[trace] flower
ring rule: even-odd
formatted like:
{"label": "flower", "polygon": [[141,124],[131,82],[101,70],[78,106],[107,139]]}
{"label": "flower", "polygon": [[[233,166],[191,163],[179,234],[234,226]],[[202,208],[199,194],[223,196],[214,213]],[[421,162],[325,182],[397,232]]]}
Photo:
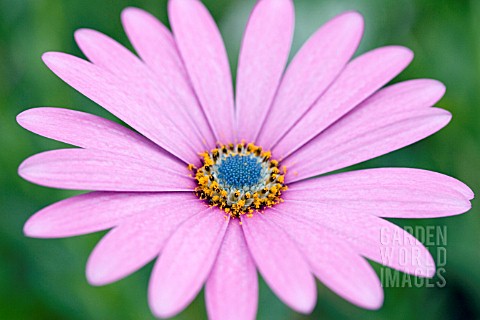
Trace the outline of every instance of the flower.
{"label": "flower", "polygon": [[[351,60],[363,33],[363,18],[356,12],[346,12],[322,26],[303,46],[286,69],[294,25],[293,3],[289,0],[261,0],[253,10],[245,32],[239,60],[235,98],[225,49],[216,25],[204,6],[197,0],[169,0],[169,14],[174,36],[149,13],[128,7],[122,14],[123,25],[141,60],[109,37],[92,30],[78,30],[74,37],[89,61],[61,53],[47,53],[42,57],[49,68],[70,85],[118,117],[133,129],[90,114],[59,108],[30,109],[18,115],[18,123],[32,132],[79,147],[45,152],[23,161],[18,172],[26,180],[49,187],[94,191],[57,202],[33,215],[24,227],[27,236],[43,238],[68,237],[112,228],[92,252],[87,265],[87,280],[94,285],[105,285],[127,276],[157,257],[149,285],[149,302],[156,317],[171,317],[187,306],[205,284],[207,310],[211,319],[254,319],[258,301],[257,269],[279,299],[298,312],[311,313],[316,301],[315,276],[338,295],[359,306],[373,310],[383,305],[381,282],[365,258],[416,276],[431,277],[435,272],[434,262],[427,249],[410,234],[382,218],[431,218],[460,214],[469,210],[473,192],[462,182],[435,172],[405,168],[380,168],[323,175],[390,152],[429,136],[447,124],[451,117],[447,111],[431,107],[444,95],[444,85],[429,79],[410,80],[382,88],[412,61],[412,51],[398,46],[382,47]],[[388,260],[381,254],[386,247],[390,250]]]}

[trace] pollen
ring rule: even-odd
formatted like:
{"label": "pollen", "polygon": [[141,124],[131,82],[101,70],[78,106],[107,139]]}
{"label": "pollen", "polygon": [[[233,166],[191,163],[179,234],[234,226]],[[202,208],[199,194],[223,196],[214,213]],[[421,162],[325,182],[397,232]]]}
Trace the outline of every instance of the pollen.
{"label": "pollen", "polygon": [[254,212],[258,212],[282,202],[281,195],[288,188],[284,183],[284,176],[286,172],[286,167],[279,168],[279,161],[272,159],[271,151],[266,151],[252,143],[247,144],[243,142],[238,144],[220,144],[214,149],[200,153],[203,166],[199,168],[189,164],[188,169],[192,171],[197,184],[195,194],[209,205],[218,207],[232,218],[239,218],[242,214],[252,218]]}

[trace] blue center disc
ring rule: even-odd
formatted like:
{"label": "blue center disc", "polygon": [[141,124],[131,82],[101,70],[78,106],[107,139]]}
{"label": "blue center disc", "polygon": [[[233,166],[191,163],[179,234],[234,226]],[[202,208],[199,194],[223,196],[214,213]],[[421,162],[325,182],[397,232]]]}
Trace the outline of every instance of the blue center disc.
{"label": "blue center disc", "polygon": [[245,187],[249,187],[255,184],[260,180],[262,167],[256,158],[248,156],[235,155],[226,158],[218,167],[218,179],[231,187],[239,189]]}

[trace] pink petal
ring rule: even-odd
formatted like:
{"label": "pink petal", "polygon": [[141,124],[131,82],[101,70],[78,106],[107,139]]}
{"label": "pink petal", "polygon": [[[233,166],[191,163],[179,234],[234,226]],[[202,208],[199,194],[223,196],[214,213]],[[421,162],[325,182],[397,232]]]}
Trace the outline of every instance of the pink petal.
{"label": "pink petal", "polygon": [[144,62],[159,76],[165,74],[175,79],[174,83],[182,85],[180,87],[189,86],[186,71],[177,49],[176,44],[170,31],[156,18],[148,12],[137,8],[130,7],[123,10],[122,15],[122,22],[128,37],[130,41]]}
{"label": "pink petal", "polygon": [[307,263],[295,244],[290,240],[285,232],[260,214],[256,214],[251,218],[246,218],[242,217],[243,228],[249,249],[261,274],[274,293],[286,304],[296,311],[303,313],[310,313],[313,309],[316,303],[316,285]]}
{"label": "pink petal", "polygon": [[17,122],[23,127],[28,130],[48,138],[87,149],[106,151],[150,160],[163,162],[166,166],[179,172],[184,172],[185,165],[176,158],[147,139],[131,130],[115,122],[90,114],[72,110],[60,108],[35,108],[24,111],[17,116]]}
{"label": "pink petal", "polygon": [[392,46],[380,48],[369,52],[357,58],[351,62],[328,89],[309,110],[282,139],[280,135],[276,141],[280,140],[272,150],[280,157],[286,157],[320,133],[396,76],[411,62],[413,55],[411,51],[403,47]]}
{"label": "pink petal", "polygon": [[258,141],[265,149],[270,149],[273,145],[313,104],[325,91],[343,69],[357,48],[363,32],[363,19],[361,15],[355,12],[348,12],[334,18],[319,29],[303,46],[290,64],[283,79],[274,102],[262,128]]}
{"label": "pink petal", "polygon": [[236,103],[237,137],[249,141],[254,141],[260,129],[266,114],[275,95],[289,55],[294,29],[294,8],[291,0],[263,0],[258,2],[253,11],[246,27],[239,59],[236,90]]}
{"label": "pink petal", "polygon": [[203,150],[205,147],[200,137],[188,129],[190,124],[188,118],[182,116],[182,112],[174,106],[158,85],[148,77],[148,73],[140,68],[138,63],[132,67],[132,75],[138,76],[135,80],[125,79],[79,58],[65,54],[52,52],[44,54],[43,58],[48,67],[67,83],[92,100],[102,106],[154,142],[187,163],[198,162],[198,150]]}
{"label": "pink petal", "polygon": [[169,0],[169,17],[177,45],[195,91],[214,132],[216,139],[222,142],[229,143],[233,141],[233,94],[232,81],[228,59],[221,35],[212,17],[200,1],[196,0]]}
{"label": "pink petal", "polygon": [[126,48],[111,38],[97,31],[89,29],[80,29],[75,32],[75,40],[82,51],[89,60],[97,66],[116,75],[128,78],[132,75],[137,76],[136,74],[145,72],[144,64],[131,52]]}
{"label": "pink petal", "polygon": [[191,193],[122,193],[100,192],[93,192],[72,197],[53,204],[39,211],[28,219],[24,227],[25,234],[30,237],[43,238],[53,238],[68,237],[86,234],[103,230],[119,225],[129,218],[134,216],[157,211],[169,203],[181,201],[187,201],[192,198],[198,201]]}
{"label": "pink petal", "polygon": [[432,277],[435,273],[435,264],[430,254],[423,244],[406,231],[391,223],[375,216],[358,212],[354,214],[341,207],[301,199],[296,197],[296,192],[292,191],[284,194],[285,203],[277,206],[282,213],[314,225],[322,231],[335,234],[340,241],[346,242],[358,253],[370,259],[389,267],[414,275],[424,277]]}
{"label": "pink petal", "polygon": [[[288,184],[303,179],[339,169],[377,157],[404,147],[423,139],[444,127],[451,120],[451,114],[445,110],[434,108],[430,108],[384,115],[371,113],[356,117],[353,113],[338,122],[309,143],[294,153],[283,162],[289,169],[286,179]],[[367,119],[371,121],[363,121]]]}
{"label": "pink petal", "polygon": [[[195,109],[196,102],[195,97],[185,81],[176,82],[165,74],[158,76],[153,72],[139,59],[131,52],[114,40],[101,33],[94,30],[84,29],[76,30],[75,38],[79,46],[91,62],[105,70],[109,71],[117,77],[123,79],[126,86],[133,86],[137,85],[141,89],[138,96],[145,95],[145,99],[150,99],[157,103],[160,109],[158,114],[164,117],[176,120],[178,119],[178,126],[185,130],[193,130],[190,134],[193,143],[197,140],[199,148],[206,147],[200,143],[200,137],[205,134],[210,134],[209,129],[205,132],[201,133],[197,130],[196,121],[205,121],[203,115],[198,119],[192,118],[191,111]],[[188,101],[181,101],[181,96],[189,96]],[[186,93],[180,90],[185,86],[187,86]],[[176,71],[174,67],[170,72],[172,73]]]}
{"label": "pink petal", "polygon": [[104,285],[121,279],[136,271],[152,260],[160,253],[168,239],[181,224],[198,213],[205,210],[204,204],[192,194],[160,194],[159,197],[164,199],[163,203],[133,215],[107,234],[96,246],[89,258],[86,271],[89,283],[96,285]]}
{"label": "pink petal", "polygon": [[[96,65],[111,72],[115,75],[124,79],[128,86],[138,85],[141,90],[139,95],[147,93],[146,98],[154,100],[159,105],[158,115],[174,120],[182,133],[186,133],[194,146],[200,150],[204,149],[208,140],[209,146],[214,145],[214,140],[205,118],[196,100],[195,96],[182,72],[176,65],[168,60],[169,55],[165,55],[165,66],[161,73],[152,72],[149,68],[127,49],[112,39],[94,30],[82,29],[75,33],[76,40],[85,55]],[[169,34],[172,50],[176,51],[172,36]],[[177,53],[175,62],[180,61]]]}
{"label": "pink petal", "polygon": [[[387,87],[383,88],[370,97],[357,107],[350,113],[358,113],[363,114],[367,112],[378,114],[390,114],[423,108],[427,108],[432,106],[440,100],[445,93],[445,87],[440,81],[429,79],[415,79],[394,84]],[[350,116],[349,113],[345,118]]]}
{"label": "pink petal", "polygon": [[[205,118],[193,92],[187,81],[184,70],[177,66],[182,66],[171,34],[167,32],[171,49],[176,55],[174,61],[168,61],[169,55],[162,55],[165,66],[161,72],[153,72],[127,49],[112,39],[94,30],[81,29],[75,33],[76,40],[82,50],[89,59],[98,66],[110,71],[117,76],[124,78],[128,85],[136,82],[141,89],[141,94],[145,91],[155,93],[147,97],[155,100],[161,109],[160,114],[168,118],[175,120],[182,131],[186,131],[192,142],[198,148],[205,148],[207,143],[214,146],[214,140]],[[165,34],[160,33],[156,36],[160,37]],[[163,52],[157,52],[158,56]]]}
{"label": "pink petal", "polygon": [[[361,139],[362,135],[371,130],[371,134],[376,134],[375,129],[380,128],[399,119],[403,119],[411,114],[408,112],[424,112],[416,109],[424,109],[433,105],[442,97],[445,91],[445,87],[438,81],[426,79],[419,79],[402,82],[385,88],[376,93],[308,144],[298,152],[306,152],[306,149],[312,150],[310,146],[311,144],[315,150],[322,150],[328,153],[322,156],[328,157],[330,151],[353,139],[356,136]],[[297,170],[291,170],[291,173],[297,172],[297,174],[289,175],[289,182],[297,181],[308,176],[327,172],[331,169],[325,168],[325,163],[322,162],[315,165],[315,170],[307,170],[301,176]],[[344,165],[338,158],[328,164],[338,167],[347,166],[356,162],[361,154],[351,153],[346,153],[346,162]],[[294,153],[290,158],[299,160],[299,156]],[[293,164],[296,160],[291,160]],[[369,134],[364,136],[368,138]]]}
{"label": "pink petal", "polygon": [[167,164],[160,161],[154,162],[133,157],[95,150],[75,149],[62,149],[39,153],[25,160],[19,167],[19,175],[28,181],[48,187],[81,190],[118,191],[192,191],[195,186],[194,180],[188,176],[187,167],[183,174],[169,168]]}
{"label": "pink petal", "polygon": [[135,8],[127,8],[122,13],[122,22],[129,38],[135,49],[143,60],[154,73],[159,84],[168,91],[172,99],[194,120],[194,124],[206,142],[206,146],[212,147],[215,143],[212,132],[201,107],[189,82],[187,73],[184,66],[177,49],[176,44],[170,31],[157,19],[149,13],[143,10]]}
{"label": "pink petal", "polygon": [[219,210],[215,208],[203,211],[193,217],[180,226],[167,243],[160,258],[156,263],[151,277],[149,289],[149,302],[154,314],[159,317],[172,317],[183,309],[195,298],[211,271],[221,245],[228,224]]}
{"label": "pink petal", "polygon": [[473,198],[473,192],[463,183],[453,178],[434,172],[424,170],[403,168],[384,168],[355,171],[331,175],[298,183],[291,184],[289,190],[295,193],[295,198],[328,205],[341,207],[350,211],[353,216],[356,212],[372,214],[383,217],[398,218],[430,218],[454,215],[464,213],[470,209],[471,205],[469,200]]}
{"label": "pink petal", "polygon": [[363,308],[372,309],[376,309],[380,308],[383,302],[383,292],[380,281],[370,265],[351,248],[349,244],[342,241],[336,237],[334,233],[327,232],[323,229],[318,229],[313,225],[304,221],[296,219],[280,210],[274,208],[266,214],[266,218],[278,223],[295,241],[309,263],[312,271],[323,283],[336,293],[345,299]]}
{"label": "pink petal", "polygon": [[219,319],[242,320],[255,319],[257,309],[258,297],[258,281],[255,266],[251,257],[241,228],[239,224],[238,220],[231,220],[214,266],[207,281],[205,291],[207,311],[210,319],[214,320]]}

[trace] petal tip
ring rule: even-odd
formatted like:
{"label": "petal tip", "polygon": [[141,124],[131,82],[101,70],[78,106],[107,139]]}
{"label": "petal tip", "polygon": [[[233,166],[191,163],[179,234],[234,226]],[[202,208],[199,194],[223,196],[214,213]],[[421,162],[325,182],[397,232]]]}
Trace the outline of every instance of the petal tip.
{"label": "petal tip", "polygon": [[74,38],[80,49],[85,52],[89,52],[89,45],[91,46],[93,45],[101,39],[105,39],[108,37],[107,36],[100,32],[93,29],[85,28],[79,28],[81,29],[77,29],[74,33]]}
{"label": "petal tip", "polygon": [[424,274],[424,277],[429,278],[433,278],[435,276],[436,272],[436,267],[434,266],[430,268],[427,268]]}
{"label": "petal tip", "polygon": [[125,16],[133,15],[138,13],[142,13],[146,12],[137,7],[131,6],[127,6],[129,7],[124,8],[121,13],[122,17]]}
{"label": "petal tip", "polygon": [[103,278],[103,276],[87,269],[86,274],[86,278],[88,283],[93,286],[103,286],[109,283]]}
{"label": "petal tip", "polygon": [[363,309],[370,310],[378,310],[383,306],[384,300],[383,288],[380,288],[380,296],[378,293],[374,292],[364,292],[364,295],[360,300],[352,301],[350,299],[346,299],[346,300],[355,305]]}
{"label": "petal tip", "polygon": [[364,24],[364,18],[362,14],[358,11],[354,10],[349,10],[351,11],[347,11],[339,15],[338,18],[344,19],[348,19],[350,23],[355,24],[357,24],[363,26]]}
{"label": "petal tip", "polygon": [[450,122],[452,118],[452,114],[448,111],[444,109],[438,108],[432,108],[432,110],[434,110],[430,116],[432,120],[436,122],[437,125],[438,123],[439,128],[438,130],[444,127]]}
{"label": "petal tip", "polygon": [[358,11],[350,10],[352,11],[347,11],[340,14],[336,16],[324,25],[331,25],[335,29],[341,28],[348,31],[347,34],[351,35],[355,35],[357,46],[360,41],[364,31],[364,18],[362,14]]}
{"label": "petal tip", "polygon": [[37,161],[40,154],[36,154],[24,160],[19,166],[17,171],[19,176],[25,180],[30,182],[36,184],[42,185],[42,183],[36,180],[38,173],[41,173],[42,169],[43,168],[37,168],[42,166],[37,162]]}
{"label": "petal tip", "polygon": [[31,109],[28,109],[23,111],[16,116],[16,122],[21,126],[24,128],[25,128],[28,126],[31,114],[35,108]]}
{"label": "petal tip", "polygon": [[154,316],[160,318],[170,318],[174,316],[179,312],[181,312],[176,310],[176,308],[172,308],[163,303],[162,299],[159,298],[149,292],[149,296],[148,299],[150,308]]}
{"label": "petal tip", "polygon": [[44,233],[44,228],[41,224],[36,221],[35,216],[31,216],[26,222],[23,227],[23,232],[25,236],[35,238],[42,237],[42,236],[45,232]]}
{"label": "petal tip", "polygon": [[[475,198],[475,194],[472,189],[465,184],[464,183],[465,188],[464,188],[465,190],[465,194],[468,200],[473,200]],[[471,202],[470,204],[470,208],[467,210],[470,210],[471,206]]]}
{"label": "petal tip", "polygon": [[19,166],[17,171],[19,176],[26,180],[28,180],[29,172],[29,159],[32,157],[25,159]]}
{"label": "petal tip", "polygon": [[52,52],[46,52],[42,54],[42,61],[46,64],[49,69],[54,70],[56,66],[60,64],[64,59],[68,55],[64,53],[60,52],[50,51]]}
{"label": "petal tip", "polygon": [[363,300],[361,304],[358,305],[362,307],[369,310],[376,310],[380,309],[383,305],[384,301],[384,293],[383,288],[379,283],[378,287],[372,288],[371,289],[364,292]]}
{"label": "petal tip", "polygon": [[432,88],[434,88],[437,93],[438,91],[438,95],[441,97],[445,94],[446,90],[446,86],[441,82],[437,80],[433,79],[430,80],[430,81]]}
{"label": "petal tip", "polygon": [[420,266],[419,265],[417,271],[419,272],[414,272],[414,275],[418,277],[431,278],[436,275],[436,267],[435,262],[431,254],[426,249],[425,254],[425,260]]}
{"label": "petal tip", "polygon": [[48,65],[53,62],[58,55],[58,52],[44,52],[41,57],[44,63]]}
{"label": "petal tip", "polygon": [[295,305],[295,310],[300,313],[305,314],[311,314],[313,311],[316,305],[316,293],[313,299],[310,297],[305,297]]}
{"label": "petal tip", "polygon": [[410,49],[406,47],[400,46],[397,47],[401,54],[408,62],[409,63],[413,60],[414,56],[414,52]]}
{"label": "petal tip", "polygon": [[378,301],[373,301],[368,303],[363,306],[362,307],[369,310],[378,310],[383,306],[384,300],[382,296],[382,299]]}
{"label": "petal tip", "polygon": [[308,314],[312,313],[316,305],[317,301],[317,289],[314,277],[312,274],[311,279],[311,286],[309,289],[302,292],[297,292],[295,299],[288,304],[291,308],[300,313],[304,314]]}
{"label": "petal tip", "polygon": [[87,40],[87,38],[91,35],[95,33],[95,31],[91,29],[85,28],[81,28],[74,31],[74,38],[77,43],[80,42]]}
{"label": "petal tip", "polygon": [[[467,194],[465,199],[459,203],[459,206],[461,210],[460,213],[461,214],[465,213],[471,210],[472,206],[470,200],[472,200],[474,196],[472,191],[472,195]],[[467,188],[471,191],[468,187]]]}
{"label": "petal tip", "polygon": [[88,283],[93,286],[103,286],[111,283],[115,281],[110,279],[109,280],[108,274],[109,274],[108,270],[105,270],[98,265],[100,264],[95,264],[91,261],[93,261],[92,257],[94,257],[94,252],[93,252],[88,261],[86,267],[85,275]]}
{"label": "petal tip", "polygon": [[121,15],[121,20],[124,25],[128,22],[132,21],[136,19],[141,19],[145,17],[146,16],[150,16],[150,13],[147,12],[139,8],[131,6],[129,6],[122,10]]}
{"label": "petal tip", "polygon": [[443,111],[438,115],[445,121],[445,125],[449,123],[450,122],[452,118],[452,114],[448,111],[443,109],[439,109]]}
{"label": "petal tip", "polygon": [[406,47],[398,45],[393,45],[389,46],[381,47],[373,51],[379,50],[383,50],[386,52],[383,54],[389,54],[392,59],[398,59],[402,61],[405,61],[406,64],[408,64],[413,60],[414,56],[414,52],[410,49]]}
{"label": "petal tip", "polygon": [[52,225],[51,221],[42,214],[43,210],[41,210],[29,218],[25,223],[23,227],[23,232],[25,236],[32,238],[39,238],[43,239],[56,238],[61,238],[66,236],[60,233],[56,229],[54,225]]}
{"label": "petal tip", "polygon": [[36,107],[34,108],[26,109],[17,115],[16,118],[17,123],[24,128],[35,133],[35,128],[39,126],[39,122],[41,122],[49,118],[68,109],[66,109],[51,107]]}

